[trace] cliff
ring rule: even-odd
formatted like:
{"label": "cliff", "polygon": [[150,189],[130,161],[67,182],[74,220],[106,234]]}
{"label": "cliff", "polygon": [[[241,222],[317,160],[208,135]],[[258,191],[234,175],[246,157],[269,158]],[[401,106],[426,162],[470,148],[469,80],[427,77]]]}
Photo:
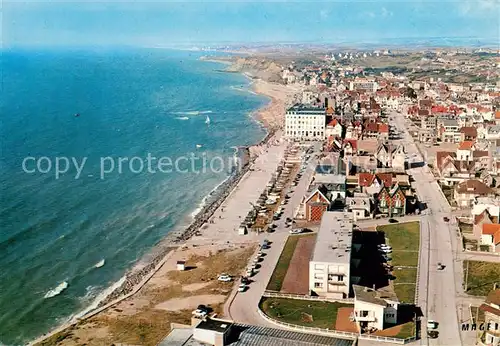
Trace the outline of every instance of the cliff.
{"label": "cliff", "polygon": [[202,59],[222,62],[231,64],[223,71],[227,72],[242,73],[246,73],[249,77],[261,79],[265,81],[272,82],[282,83],[281,73],[282,67],[272,60],[255,57],[226,57],[208,58],[202,58]]}

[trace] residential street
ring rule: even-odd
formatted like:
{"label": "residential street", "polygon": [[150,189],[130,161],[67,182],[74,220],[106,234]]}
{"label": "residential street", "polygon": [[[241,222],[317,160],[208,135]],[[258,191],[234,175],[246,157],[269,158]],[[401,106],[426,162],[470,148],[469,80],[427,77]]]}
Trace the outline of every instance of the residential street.
{"label": "residential street", "polygon": [[[421,201],[427,203],[428,211],[421,217],[421,234],[420,263],[418,277],[418,298],[417,303],[422,309],[424,315],[422,322],[421,345],[459,345],[463,344],[460,333],[457,312],[457,302],[456,295],[462,291],[462,261],[454,261],[454,252],[457,248],[457,241],[456,232],[442,217],[450,215],[450,207],[433,176],[420,154],[413,140],[407,130],[404,117],[400,114],[394,113],[391,116],[391,123],[395,123],[397,129],[403,132],[403,142],[409,156],[415,155],[415,162],[424,162],[420,167],[410,169],[409,173],[413,176],[417,193]],[[439,339],[426,339],[426,321],[431,319],[439,322]],[[446,265],[445,270],[437,271],[437,265],[438,261]]]}

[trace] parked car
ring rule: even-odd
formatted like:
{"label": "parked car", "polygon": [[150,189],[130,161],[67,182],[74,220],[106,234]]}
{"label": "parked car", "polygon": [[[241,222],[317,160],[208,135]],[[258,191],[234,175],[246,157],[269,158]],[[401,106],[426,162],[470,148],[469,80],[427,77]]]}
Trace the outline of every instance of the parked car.
{"label": "parked car", "polygon": [[439,334],[440,333],[436,330],[428,330],[427,333],[428,337],[432,339],[434,339],[438,338]]}
{"label": "parked car", "polygon": [[192,315],[196,316],[194,317],[202,318],[208,315],[209,311],[208,307],[207,307],[204,305],[199,305],[197,309],[193,311],[192,310]]}
{"label": "parked car", "polygon": [[428,320],[427,323],[427,329],[429,330],[433,330],[437,329],[439,324],[437,324],[439,323],[433,320]]}
{"label": "parked car", "polygon": [[386,254],[392,253],[392,249],[390,248],[379,248],[378,251]]}
{"label": "parked car", "polygon": [[227,282],[233,281],[232,280],[232,279],[229,275],[225,274],[220,274],[218,278],[218,281]]}
{"label": "parked car", "polygon": [[250,280],[248,279],[249,278],[244,276],[240,278],[242,279],[240,280],[242,284],[249,284],[250,282]]}
{"label": "parked car", "polygon": [[285,223],[291,223],[292,221],[292,219],[288,217],[288,219],[287,217],[285,221],[287,222]]}
{"label": "parked car", "polygon": [[247,277],[249,277],[253,276],[254,272],[254,268],[251,268],[251,267],[247,269],[245,273]]}
{"label": "parked car", "polygon": [[288,232],[291,234],[299,234],[303,233],[304,230],[301,228],[297,229],[293,229]]}
{"label": "parked car", "polygon": [[444,265],[440,262],[438,262],[437,266],[437,270],[441,270],[440,271],[445,269],[446,266]]}
{"label": "parked car", "polygon": [[449,218],[447,217],[443,217],[443,219],[445,222],[449,222]]}
{"label": "parked car", "polygon": [[380,249],[391,249],[392,251],[392,247],[386,244],[381,244],[377,245],[377,248]]}
{"label": "parked car", "polygon": [[391,218],[387,221],[390,223],[398,223],[398,220],[394,219],[395,218]]}
{"label": "parked car", "polygon": [[245,292],[248,286],[245,284],[243,283],[239,285],[238,288],[238,292]]}

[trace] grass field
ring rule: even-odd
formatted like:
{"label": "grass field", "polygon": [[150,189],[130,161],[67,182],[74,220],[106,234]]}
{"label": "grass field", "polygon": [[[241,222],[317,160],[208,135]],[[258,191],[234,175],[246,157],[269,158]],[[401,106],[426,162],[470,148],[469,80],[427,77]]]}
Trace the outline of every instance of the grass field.
{"label": "grass field", "polygon": [[[489,291],[493,289],[494,283],[500,284],[500,264],[491,262],[469,261],[464,261],[463,265],[464,273],[464,281],[467,275],[467,288],[466,293],[471,295],[480,296],[486,296]],[[468,270],[468,275],[465,274]]]}
{"label": "grass field", "polygon": [[399,269],[395,268],[393,271],[393,275],[396,277],[395,282],[396,283],[415,283],[416,281],[417,273],[417,269],[415,268],[407,268]]}
{"label": "grass field", "polygon": [[392,257],[392,263],[395,267],[398,266],[410,266],[417,267],[418,263],[418,252],[414,251],[401,251],[393,250]]}
{"label": "grass field", "polygon": [[408,322],[404,324],[403,324],[401,329],[399,333],[394,337],[404,339],[414,336],[415,336],[415,330],[416,326],[414,322]]}
{"label": "grass field", "polygon": [[[402,223],[386,225],[377,227],[377,231],[384,232],[387,243],[392,246],[393,251],[391,263],[394,267],[393,274],[396,278],[394,282],[394,289],[396,294],[401,302],[413,304],[415,297],[417,271],[419,250],[420,230],[419,222],[411,222],[409,223]],[[404,268],[400,270],[397,269],[398,266],[410,266],[416,268]]]}
{"label": "grass field", "polygon": [[280,321],[303,326],[334,329],[336,321],[338,309],[342,307],[352,307],[352,305],[337,303],[279,298],[271,298],[263,297],[260,303],[260,307],[264,313],[270,317]]}
{"label": "grass field", "polygon": [[304,237],[308,237],[315,236],[315,234],[307,234],[301,235],[289,236],[286,242],[279,259],[268,284],[267,287],[268,290],[276,291],[280,291],[291,260],[297,244],[298,240]]}
{"label": "grass field", "polygon": [[399,250],[413,250],[418,251],[419,247],[419,222],[412,222],[408,223],[401,223],[385,225],[377,227],[377,231],[384,232],[388,244],[392,247],[394,251]]}
{"label": "grass field", "polygon": [[399,284],[395,283],[394,286],[394,290],[400,302],[401,302],[409,304],[413,304],[415,300],[415,295],[416,285],[414,284]]}

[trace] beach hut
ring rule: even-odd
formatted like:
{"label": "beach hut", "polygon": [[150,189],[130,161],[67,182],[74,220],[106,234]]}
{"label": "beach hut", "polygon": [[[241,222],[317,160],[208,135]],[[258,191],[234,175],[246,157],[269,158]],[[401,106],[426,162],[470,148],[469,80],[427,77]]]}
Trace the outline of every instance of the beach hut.
{"label": "beach hut", "polygon": [[184,271],[186,267],[186,261],[180,260],[178,262],[177,260],[176,266],[178,271]]}

